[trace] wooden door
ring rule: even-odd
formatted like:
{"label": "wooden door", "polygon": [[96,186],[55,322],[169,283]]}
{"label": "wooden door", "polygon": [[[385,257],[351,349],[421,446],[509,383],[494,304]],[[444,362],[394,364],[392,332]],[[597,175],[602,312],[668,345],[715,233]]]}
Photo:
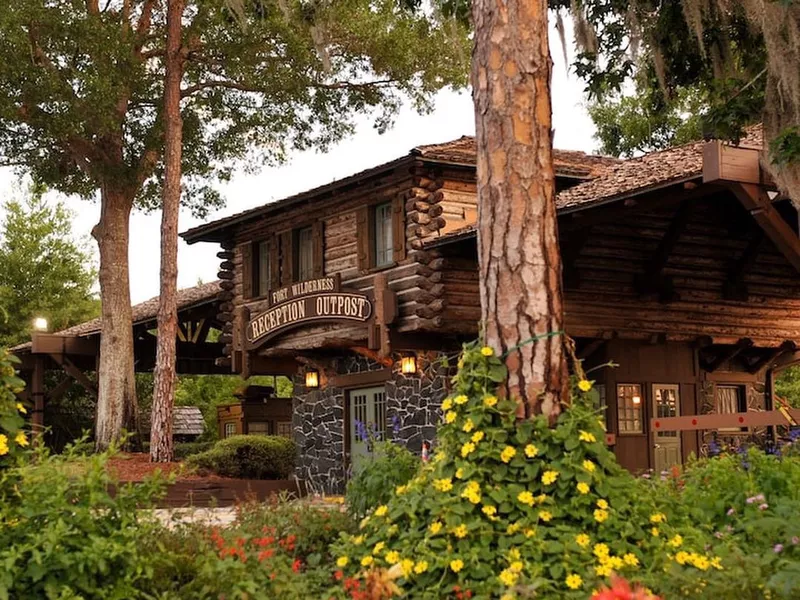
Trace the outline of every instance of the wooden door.
{"label": "wooden door", "polygon": [[366,459],[368,460],[373,450],[374,442],[386,439],[387,426],[386,419],[386,395],[384,386],[373,387],[351,390],[349,394],[349,429],[350,457],[352,472],[356,472]]}
{"label": "wooden door", "polygon": [[[660,431],[653,433],[655,471],[659,473],[673,466],[682,462],[681,435],[675,431]],[[680,416],[680,407],[679,386],[671,384],[653,384],[652,389],[653,416],[659,418]]]}

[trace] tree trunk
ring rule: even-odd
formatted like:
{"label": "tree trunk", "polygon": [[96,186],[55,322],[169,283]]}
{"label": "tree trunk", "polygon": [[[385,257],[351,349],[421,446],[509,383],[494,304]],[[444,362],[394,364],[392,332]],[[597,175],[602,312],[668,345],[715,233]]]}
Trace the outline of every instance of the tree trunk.
{"label": "tree trunk", "polygon": [[154,375],[154,394],[151,419],[150,457],[152,462],[170,462],[173,457],[173,412],[176,372],[177,300],[177,268],[178,228],[181,187],[182,124],[180,110],[180,87],[183,65],[181,50],[181,24],[184,8],[184,0],[168,0],[167,17],[166,73],[164,105],[165,141],[165,177],[162,202],[160,294],[157,327],[157,351]]}
{"label": "tree trunk", "polygon": [[100,255],[99,275],[102,325],[98,374],[98,397],[96,427],[96,445],[99,450],[104,450],[112,443],[119,440],[123,428],[127,427],[131,432],[137,432],[137,406],[134,371],[134,358],[128,258],[129,240],[129,220],[133,202],[133,192],[106,185],[102,189],[101,218],[91,233],[97,241]]}
{"label": "tree trunk", "polygon": [[526,417],[543,412],[553,420],[568,397],[568,377],[562,337],[558,335],[529,342],[532,337],[563,330],[563,311],[552,154],[550,87],[551,63],[548,44],[546,0],[473,0],[475,35],[472,66],[472,79],[475,108],[478,175],[480,296],[486,344],[500,354],[508,353],[506,360],[509,373],[506,392],[520,401],[519,416]]}

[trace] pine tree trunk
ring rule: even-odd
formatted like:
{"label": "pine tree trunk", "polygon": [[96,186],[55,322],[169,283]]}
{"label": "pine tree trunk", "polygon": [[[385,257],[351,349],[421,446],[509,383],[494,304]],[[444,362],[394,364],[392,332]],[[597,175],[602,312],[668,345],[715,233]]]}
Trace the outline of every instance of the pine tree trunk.
{"label": "pine tree trunk", "polygon": [[548,44],[546,0],[473,0],[473,19],[475,34],[472,67],[473,94],[475,106],[478,174],[480,295],[486,343],[502,354],[513,348],[506,359],[509,373],[506,393],[520,401],[519,415],[524,418],[541,412],[554,419],[568,398],[568,381],[563,341],[560,335],[525,344],[531,337],[563,330],[563,312],[552,153],[550,88],[551,62]]}
{"label": "pine tree trunk", "polygon": [[165,176],[162,204],[160,294],[157,327],[157,351],[154,375],[154,392],[151,421],[150,456],[152,462],[170,462],[173,457],[173,413],[176,373],[177,299],[177,266],[178,228],[181,186],[182,121],[180,111],[180,87],[183,64],[181,49],[181,23],[184,7],[184,0],[168,0],[167,17],[166,70],[164,107],[165,121]]}
{"label": "pine tree trunk", "polygon": [[131,432],[137,432],[137,404],[134,371],[134,358],[128,258],[129,240],[129,220],[133,202],[133,192],[105,185],[102,190],[101,219],[92,232],[98,243],[100,258],[99,275],[102,325],[98,374],[98,399],[96,425],[96,447],[102,451],[121,438],[122,429],[127,427]]}

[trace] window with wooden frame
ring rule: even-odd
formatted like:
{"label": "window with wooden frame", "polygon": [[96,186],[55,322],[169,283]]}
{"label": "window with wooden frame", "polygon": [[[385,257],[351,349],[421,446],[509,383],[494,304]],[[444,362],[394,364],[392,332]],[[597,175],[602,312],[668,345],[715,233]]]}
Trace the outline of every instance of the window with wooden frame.
{"label": "window with wooden frame", "polygon": [[[715,387],[715,412],[719,414],[731,414],[741,412],[746,412],[747,408],[746,403],[746,386],[729,384],[717,384]],[[719,431],[735,432],[739,432],[744,429],[735,427],[733,428],[720,428]]]}
{"label": "window with wooden frame", "polygon": [[256,243],[253,255],[254,262],[253,271],[254,278],[253,287],[254,292],[257,297],[266,296],[271,288],[272,282],[272,259],[271,255],[272,249],[272,245],[269,240],[265,240]]}
{"label": "window with wooden frame", "polygon": [[608,432],[607,421],[607,411],[606,388],[606,384],[595,384],[594,387],[598,394],[598,402],[596,408],[600,410],[600,417],[604,431]]}
{"label": "window with wooden frame", "polygon": [[294,231],[293,257],[294,259],[294,281],[303,281],[314,278],[314,258],[313,227],[304,227]]}
{"label": "window with wooden frame", "polygon": [[618,434],[620,435],[643,434],[642,392],[641,385],[637,384],[617,384],[617,400]]}
{"label": "window with wooden frame", "polygon": [[405,258],[405,231],[404,208],[402,198],[398,197],[390,201],[385,201],[361,207],[356,213],[357,221],[358,264],[360,270],[376,269],[389,267]]}
{"label": "window with wooden frame", "polygon": [[224,424],[224,433],[223,437],[226,438],[230,437],[236,434],[236,427],[235,423],[229,422]]}

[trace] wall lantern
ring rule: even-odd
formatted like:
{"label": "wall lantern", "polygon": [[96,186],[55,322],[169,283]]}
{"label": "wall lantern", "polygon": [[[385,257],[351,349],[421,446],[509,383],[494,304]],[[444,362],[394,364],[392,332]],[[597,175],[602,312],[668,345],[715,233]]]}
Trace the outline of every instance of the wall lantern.
{"label": "wall lantern", "polygon": [[33,330],[40,332],[46,332],[48,329],[48,320],[43,317],[36,317],[33,321]]}
{"label": "wall lantern", "polygon": [[305,388],[319,388],[319,372],[313,369],[306,371],[305,376]]}
{"label": "wall lantern", "polygon": [[634,395],[632,398],[632,403],[637,406],[641,404],[641,397],[638,395]]}
{"label": "wall lantern", "polygon": [[401,374],[415,374],[417,371],[417,365],[416,356],[413,354],[402,356],[401,361]]}

